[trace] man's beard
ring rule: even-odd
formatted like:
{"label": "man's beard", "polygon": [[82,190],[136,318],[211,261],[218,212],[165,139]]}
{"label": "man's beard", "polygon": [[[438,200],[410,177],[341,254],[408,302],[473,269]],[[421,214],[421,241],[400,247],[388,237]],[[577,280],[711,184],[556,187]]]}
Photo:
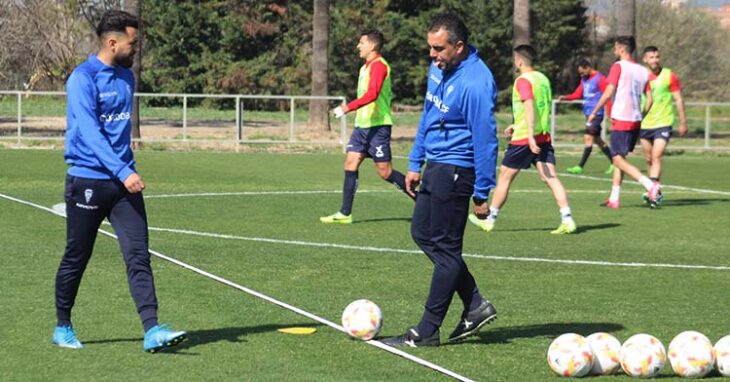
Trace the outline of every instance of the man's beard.
{"label": "man's beard", "polygon": [[126,68],[130,68],[133,66],[134,60],[134,55],[129,55],[131,56],[121,57],[123,58],[118,58],[115,60],[117,64],[122,66]]}

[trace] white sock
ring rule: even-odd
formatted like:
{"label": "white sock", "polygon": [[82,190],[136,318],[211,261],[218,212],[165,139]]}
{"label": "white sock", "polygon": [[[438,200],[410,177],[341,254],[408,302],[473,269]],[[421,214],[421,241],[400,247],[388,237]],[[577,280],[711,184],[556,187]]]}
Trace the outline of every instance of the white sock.
{"label": "white sock", "polygon": [[573,221],[570,206],[566,207],[560,208],[562,223],[570,223]]}
{"label": "white sock", "polygon": [[639,181],[645,188],[648,191],[652,188],[654,183],[651,179],[646,176],[641,176],[639,180]]}
{"label": "white sock", "polygon": [[614,202],[615,202],[619,201],[620,195],[621,186],[612,186],[612,188],[611,193],[609,197],[609,201]]}
{"label": "white sock", "polygon": [[490,207],[489,210],[490,211],[489,214],[486,219],[491,222],[493,222],[497,219],[500,209],[495,207]]}

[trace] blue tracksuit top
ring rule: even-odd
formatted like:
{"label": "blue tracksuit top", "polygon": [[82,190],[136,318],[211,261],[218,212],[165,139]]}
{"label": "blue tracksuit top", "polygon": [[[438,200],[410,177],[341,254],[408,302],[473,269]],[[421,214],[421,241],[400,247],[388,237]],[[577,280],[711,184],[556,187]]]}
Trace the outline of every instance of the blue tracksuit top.
{"label": "blue tracksuit top", "polygon": [[107,66],[94,55],[90,55],[87,61],[76,67],[66,83],[67,101],[67,129],[65,139],[65,162],[69,165],[68,175],[96,179],[117,179],[123,182],[129,175],[136,172],[134,165],[135,161],[131,148],[131,118],[134,84],[134,78],[131,70],[120,66]]}
{"label": "blue tracksuit top", "polygon": [[[448,72],[444,72],[433,63],[429,68],[427,90],[422,117],[418,127],[414,145],[409,157],[410,162],[409,171],[419,172],[425,160],[475,169],[476,176],[473,196],[480,199],[487,199],[490,189],[495,188],[498,145],[494,113],[497,94],[496,85],[491,71],[479,57],[475,48],[470,45],[468,57]],[[444,122],[444,128],[440,128],[442,117]]]}

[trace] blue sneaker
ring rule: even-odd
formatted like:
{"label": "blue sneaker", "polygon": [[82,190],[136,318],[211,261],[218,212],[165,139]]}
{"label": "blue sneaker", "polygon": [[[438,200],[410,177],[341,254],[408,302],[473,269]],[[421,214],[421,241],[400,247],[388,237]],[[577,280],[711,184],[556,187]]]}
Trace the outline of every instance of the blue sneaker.
{"label": "blue sneaker", "polygon": [[83,348],[82,343],[78,340],[75,332],[72,326],[57,326],[54,331],[52,342],[57,345],[64,348],[79,349]]}
{"label": "blue sneaker", "polygon": [[184,341],[188,337],[185,331],[173,331],[165,324],[160,324],[146,331],[144,338],[144,351],[152,353],[174,346]]}

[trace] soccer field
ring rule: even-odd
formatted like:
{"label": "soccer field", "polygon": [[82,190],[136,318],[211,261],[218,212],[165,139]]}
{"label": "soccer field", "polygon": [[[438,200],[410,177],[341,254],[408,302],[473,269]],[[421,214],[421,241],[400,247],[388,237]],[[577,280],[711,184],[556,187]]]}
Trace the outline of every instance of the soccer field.
{"label": "soccer field", "polygon": [[[730,157],[711,154],[665,157],[665,204],[660,210],[650,210],[640,203],[641,187],[631,182],[623,188],[621,210],[609,210],[598,207],[611,190],[604,157],[594,153],[583,176],[562,175],[579,228],[576,235],[549,235],[561,220],[551,194],[532,171],[519,175],[493,232],[486,233],[468,225],[465,237],[466,260],[482,291],[498,308],[499,319],[462,343],[405,351],[475,381],[528,381],[557,380],[545,362],[549,343],[561,333],[608,331],[622,341],[639,332],[651,333],[667,345],[676,334],[687,329],[703,332],[713,343],[730,332],[730,321],[725,306],[730,288],[730,171]],[[189,333],[189,340],[170,352],[153,355],[142,352],[142,329],[127,287],[123,261],[116,241],[100,234],[73,312],[74,325],[85,348],[78,351],[57,348],[50,343],[55,320],[54,277],[65,243],[65,219],[39,208],[0,197],[0,236],[3,264],[0,280],[0,381],[103,380],[408,381],[449,380],[442,374],[354,339],[334,329],[159,258],[153,259],[162,322]],[[412,202],[377,177],[370,161],[362,166],[352,225],[322,225],[317,217],[335,212],[341,202],[342,154],[286,154],[143,151],[136,153],[140,173],[145,177],[151,249],[339,324],[341,312],[352,299],[369,298],[381,307],[385,319],[381,336],[399,335],[420,319],[431,275],[431,264],[409,237]],[[61,150],[0,150],[0,193],[47,208],[63,201],[64,166]],[[456,298],[440,333],[444,341],[455,325],[463,307]],[[311,336],[280,334],[277,328],[311,325],[319,330]],[[576,157],[558,157],[559,169],[575,164]],[[623,374],[590,380],[629,380]],[[395,168],[406,170],[406,159],[395,159]],[[660,376],[673,376],[668,363]],[[636,152],[632,161],[644,168]]]}

